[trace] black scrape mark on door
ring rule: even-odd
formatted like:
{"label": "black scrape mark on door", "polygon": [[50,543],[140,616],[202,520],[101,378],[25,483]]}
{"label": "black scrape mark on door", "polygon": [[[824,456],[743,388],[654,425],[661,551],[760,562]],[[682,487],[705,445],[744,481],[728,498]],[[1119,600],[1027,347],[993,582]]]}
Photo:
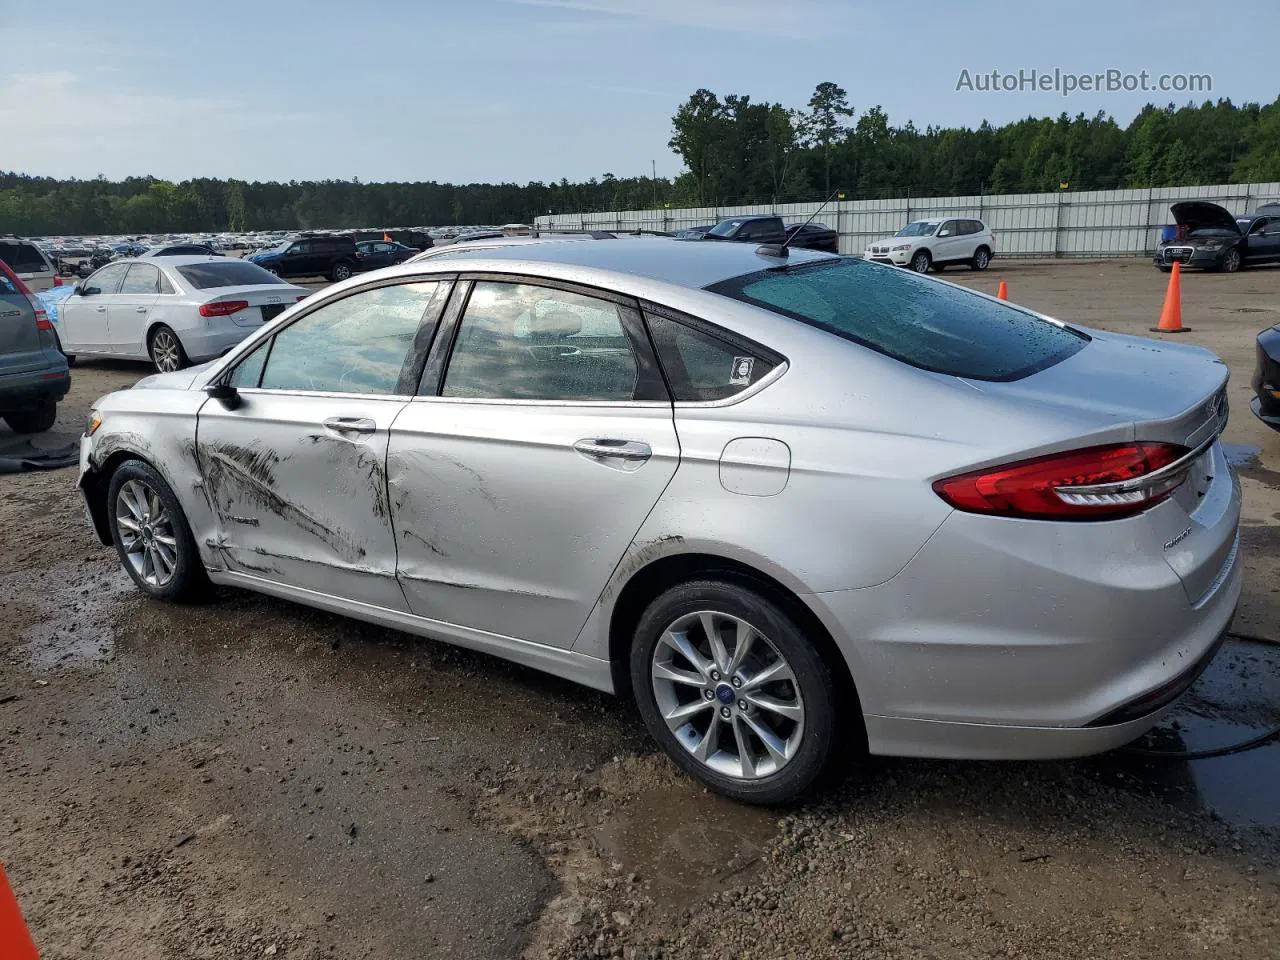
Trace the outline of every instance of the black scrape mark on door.
{"label": "black scrape mark on door", "polygon": [[233,503],[229,486],[239,488],[241,495],[324,542],[346,561],[354,563],[365,557],[366,551],[347,534],[333,529],[319,518],[288,500],[273,489],[275,478],[274,468],[282,461],[276,453],[253,446],[245,447],[234,444],[216,443],[201,447],[207,466],[208,480],[212,496],[221,503]]}
{"label": "black scrape mark on door", "polygon": [[438,556],[443,557],[447,556],[446,552],[441,548],[431,541],[417,532],[410,529],[402,529],[400,532],[402,539],[413,539],[418,541],[424,545],[429,551]]}
{"label": "black scrape mark on door", "polygon": [[353,469],[364,478],[372,498],[371,507],[375,515],[385,522],[390,523],[390,511],[388,503],[386,476],[382,458],[358,443],[322,434],[310,434],[307,438],[314,447],[323,444],[332,450],[327,462],[344,470]]}

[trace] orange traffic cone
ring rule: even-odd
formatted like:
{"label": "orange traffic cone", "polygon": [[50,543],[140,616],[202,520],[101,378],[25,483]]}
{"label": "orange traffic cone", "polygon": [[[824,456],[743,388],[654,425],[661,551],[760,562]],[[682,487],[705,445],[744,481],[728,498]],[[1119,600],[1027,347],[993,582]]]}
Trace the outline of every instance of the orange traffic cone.
{"label": "orange traffic cone", "polygon": [[0,868],[0,956],[7,960],[39,960],[35,946],[27,930],[17,903],[2,868]]}
{"label": "orange traffic cone", "polygon": [[1000,280],[998,286],[997,299],[1008,301],[1008,286],[1006,280]]}
{"label": "orange traffic cone", "polygon": [[1181,320],[1180,293],[1180,262],[1174,261],[1158,326],[1150,328],[1152,332],[1171,333],[1179,333],[1188,331],[1192,328],[1183,326]]}

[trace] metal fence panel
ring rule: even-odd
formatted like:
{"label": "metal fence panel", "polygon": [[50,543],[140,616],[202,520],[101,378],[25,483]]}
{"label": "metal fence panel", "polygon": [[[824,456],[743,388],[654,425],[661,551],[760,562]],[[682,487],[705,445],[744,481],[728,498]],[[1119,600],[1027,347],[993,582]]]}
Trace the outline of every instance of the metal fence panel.
{"label": "metal fence panel", "polygon": [[1187,187],[952,197],[908,197],[892,199],[840,201],[822,208],[818,202],[560,214],[537,217],[537,225],[543,229],[651,230],[669,232],[713,224],[725,217],[776,213],[789,222],[803,222],[817,211],[817,219],[839,232],[841,253],[859,255],[871,241],[891,235],[909,221],[928,217],[959,216],[981,219],[995,232],[997,253],[1003,257],[1127,257],[1151,255],[1158,242],[1162,226],[1173,221],[1168,205],[1179,200],[1200,199],[1218,203],[1234,213],[1252,212],[1259,204],[1280,199],[1280,182]]}

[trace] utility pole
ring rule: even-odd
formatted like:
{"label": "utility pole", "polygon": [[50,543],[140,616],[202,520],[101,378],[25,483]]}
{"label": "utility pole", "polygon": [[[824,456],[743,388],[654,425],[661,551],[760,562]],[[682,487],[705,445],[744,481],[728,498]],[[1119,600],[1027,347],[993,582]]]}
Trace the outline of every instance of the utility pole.
{"label": "utility pole", "polygon": [[656,179],[656,160],[651,160],[651,164],[653,195],[653,207],[656,211],[658,207],[658,197]]}

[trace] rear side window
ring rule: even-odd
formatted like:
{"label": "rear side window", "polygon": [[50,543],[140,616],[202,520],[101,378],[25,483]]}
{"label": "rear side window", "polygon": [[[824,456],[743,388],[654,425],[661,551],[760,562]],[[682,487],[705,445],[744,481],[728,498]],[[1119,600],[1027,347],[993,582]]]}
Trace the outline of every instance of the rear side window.
{"label": "rear side window", "polygon": [[727,399],[762,379],[778,364],[779,358],[759,347],[746,341],[730,342],[729,335],[713,333],[691,322],[682,322],[660,315],[646,312],[646,320],[675,401],[700,402]]}
{"label": "rear side window", "polygon": [[51,268],[37,247],[29,242],[0,241],[0,260],[4,261],[15,273],[27,273],[46,272]]}
{"label": "rear side window", "polygon": [[185,265],[175,268],[185,282],[195,289],[209,289],[221,287],[269,284],[286,284],[286,281],[255,264],[243,260],[229,259],[224,261]]}
{"label": "rear side window", "polygon": [[860,260],[846,259],[780,271],[761,271],[714,284],[709,290],[804,322],[918,368],[976,380],[1013,381],[1047,368],[1080,351],[1090,337],[1006,304],[994,302],[966,290]]}

